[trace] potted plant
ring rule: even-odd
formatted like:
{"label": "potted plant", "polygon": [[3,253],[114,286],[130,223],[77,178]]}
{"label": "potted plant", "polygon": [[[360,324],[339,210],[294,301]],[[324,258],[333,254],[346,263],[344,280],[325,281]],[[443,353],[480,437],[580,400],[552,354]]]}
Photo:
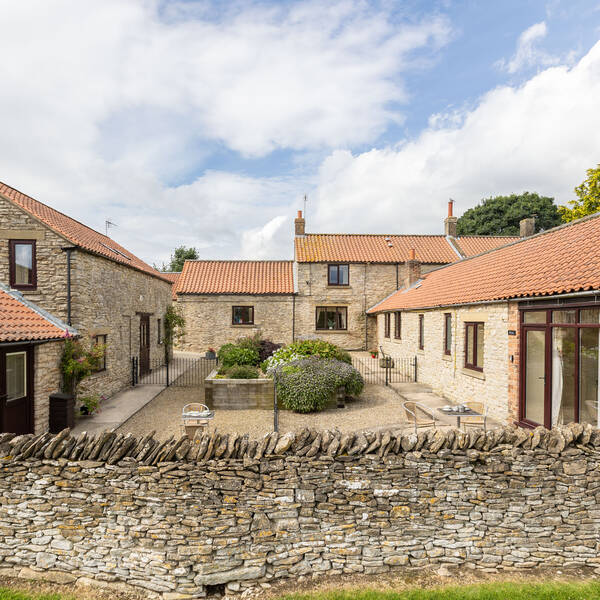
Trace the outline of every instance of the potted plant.
{"label": "potted plant", "polygon": [[85,396],[79,398],[80,403],[81,401],[80,411],[82,415],[90,415],[94,413],[98,408],[101,399],[103,400],[106,398],[103,396],[99,396],[96,394],[94,395]]}
{"label": "potted plant", "polygon": [[214,348],[210,347],[209,347],[205,354],[205,358],[210,359],[215,359],[216,357],[216,352]]}
{"label": "potted plant", "polygon": [[378,351],[376,350],[372,351],[371,352],[371,358],[376,359],[378,355]]}

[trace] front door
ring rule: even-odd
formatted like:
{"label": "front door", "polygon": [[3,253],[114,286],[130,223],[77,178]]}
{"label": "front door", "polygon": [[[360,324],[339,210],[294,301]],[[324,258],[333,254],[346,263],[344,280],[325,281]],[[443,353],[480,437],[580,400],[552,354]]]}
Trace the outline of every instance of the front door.
{"label": "front door", "polygon": [[150,370],[150,333],[149,314],[140,314],[140,363],[139,367],[140,371],[140,376],[146,375]]}
{"label": "front door", "polygon": [[1,428],[3,432],[9,432],[19,434],[34,433],[33,411],[34,407],[33,392],[33,348],[26,346],[18,346],[0,349],[0,405]]}

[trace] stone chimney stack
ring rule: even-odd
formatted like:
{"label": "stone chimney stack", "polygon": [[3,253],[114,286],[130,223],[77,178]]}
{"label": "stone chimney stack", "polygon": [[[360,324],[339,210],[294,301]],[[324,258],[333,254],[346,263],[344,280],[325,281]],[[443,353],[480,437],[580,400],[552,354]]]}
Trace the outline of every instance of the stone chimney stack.
{"label": "stone chimney stack", "polygon": [[525,218],[520,221],[520,237],[529,237],[535,233],[535,220],[534,216],[529,218]]}
{"label": "stone chimney stack", "polygon": [[410,251],[409,258],[406,262],[406,267],[404,285],[406,287],[410,287],[420,279],[421,279],[421,263],[416,257],[416,253],[414,248],[411,248]]}
{"label": "stone chimney stack", "polygon": [[302,211],[298,209],[297,217],[294,222],[295,224],[295,237],[305,236],[305,220],[303,217]]}
{"label": "stone chimney stack", "polygon": [[458,218],[453,215],[453,200],[448,200],[448,217],[444,220],[445,232],[445,236],[456,237],[457,233],[457,224]]}

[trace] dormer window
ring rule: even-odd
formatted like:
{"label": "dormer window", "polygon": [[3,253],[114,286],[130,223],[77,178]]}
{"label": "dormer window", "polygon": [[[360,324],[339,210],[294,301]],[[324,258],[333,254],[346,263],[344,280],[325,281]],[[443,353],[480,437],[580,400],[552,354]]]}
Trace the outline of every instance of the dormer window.
{"label": "dormer window", "polygon": [[36,244],[35,240],[10,240],[9,245],[9,277],[10,285],[13,289],[24,290],[33,290],[37,287],[36,264]]}
{"label": "dormer window", "polygon": [[328,264],[328,285],[333,286],[349,286],[349,264]]}

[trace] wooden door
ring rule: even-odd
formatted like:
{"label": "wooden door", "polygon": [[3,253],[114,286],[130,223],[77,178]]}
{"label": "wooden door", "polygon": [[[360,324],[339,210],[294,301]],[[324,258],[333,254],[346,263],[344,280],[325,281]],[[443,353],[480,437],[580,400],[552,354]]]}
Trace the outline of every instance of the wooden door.
{"label": "wooden door", "polygon": [[19,434],[34,433],[34,407],[33,370],[34,366],[33,357],[33,348],[29,346],[16,346],[0,349],[0,407],[1,428],[3,432],[9,432]]}
{"label": "wooden door", "polygon": [[150,322],[148,314],[140,314],[140,354],[139,352],[140,359],[139,364],[140,376],[146,375],[150,370]]}

